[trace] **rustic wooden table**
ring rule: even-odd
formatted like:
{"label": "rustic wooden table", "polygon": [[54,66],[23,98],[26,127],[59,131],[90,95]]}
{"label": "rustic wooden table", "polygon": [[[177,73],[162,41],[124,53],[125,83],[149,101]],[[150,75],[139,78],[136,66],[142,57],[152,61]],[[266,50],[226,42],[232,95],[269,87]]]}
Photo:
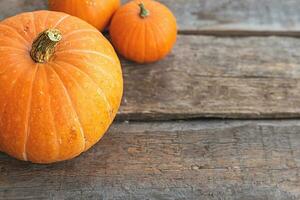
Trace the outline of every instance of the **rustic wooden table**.
{"label": "rustic wooden table", "polygon": [[[180,31],[177,44],[172,53],[164,60],[157,63],[143,66],[123,61],[125,84],[125,94],[118,118],[102,141],[89,151],[74,160],[52,165],[35,165],[18,161],[0,153],[0,199],[147,199],[268,200],[292,200],[300,199],[300,119],[300,82],[300,38],[300,0],[160,0],[173,10],[177,17]],[[46,9],[46,0],[0,0],[0,19],[23,11]]]}

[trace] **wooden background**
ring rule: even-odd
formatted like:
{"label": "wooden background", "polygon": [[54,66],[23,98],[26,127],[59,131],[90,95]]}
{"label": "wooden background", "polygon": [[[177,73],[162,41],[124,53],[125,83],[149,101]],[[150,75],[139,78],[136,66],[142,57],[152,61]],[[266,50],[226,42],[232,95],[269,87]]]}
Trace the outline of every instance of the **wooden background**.
{"label": "wooden background", "polygon": [[[300,119],[300,77],[300,0],[161,0],[175,13],[179,26],[178,42],[173,51],[167,58],[155,64],[139,65],[122,60],[125,80],[125,93],[118,118],[105,137],[92,149],[74,160],[52,165],[35,165],[18,161],[0,153],[0,199],[156,199],[253,200],[300,200]],[[47,8],[45,0],[0,0],[0,18],[2,19],[20,12]]]}

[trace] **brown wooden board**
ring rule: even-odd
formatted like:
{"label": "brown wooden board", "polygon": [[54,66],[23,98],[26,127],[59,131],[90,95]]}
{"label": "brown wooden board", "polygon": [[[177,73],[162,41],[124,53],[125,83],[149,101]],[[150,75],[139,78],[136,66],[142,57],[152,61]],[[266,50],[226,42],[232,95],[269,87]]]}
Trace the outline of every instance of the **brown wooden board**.
{"label": "brown wooden board", "polygon": [[44,9],[42,10],[47,9],[47,0],[0,0],[0,20],[4,19],[4,18],[12,16],[22,12],[26,12],[30,11]]}
{"label": "brown wooden board", "polygon": [[95,147],[74,160],[52,165],[35,165],[19,161],[0,153],[0,200],[17,199],[139,199],[206,199],[215,200],[219,199],[234,200],[240,199],[247,200],[295,200],[300,198],[300,126],[298,121],[213,121],[172,122],[152,123],[116,123],[105,137]]}
{"label": "brown wooden board", "polygon": [[[300,117],[300,84],[299,80],[300,74],[300,43],[298,39],[282,37],[242,37],[236,38],[204,36],[180,35],[176,46],[172,53],[164,60],[154,64],[146,65],[138,65],[123,60],[125,83],[125,94],[118,118],[122,120],[141,120],[180,119],[206,117],[231,118],[287,118]],[[237,11],[232,13],[243,13],[253,17],[257,15],[248,13],[243,9],[239,12],[240,4],[258,12],[257,7],[271,8],[273,14],[281,3],[282,13],[286,6],[286,12],[292,14],[297,5],[293,6],[296,1],[281,1],[263,6],[267,1],[261,2],[260,6],[254,6],[253,2],[235,1],[229,1],[223,4],[215,1],[188,1],[165,1],[179,16],[179,21],[184,21],[188,23],[180,23],[182,27],[194,20],[196,27],[201,28],[191,16],[180,18],[181,14],[187,14],[181,9],[192,10],[199,7],[207,7],[207,13],[213,7],[218,7],[223,5],[223,9],[217,9],[220,13],[233,6]],[[10,3],[0,0],[0,12],[2,16],[26,10],[30,10],[46,7],[46,1],[38,1],[10,0]],[[287,17],[283,13],[281,18],[275,22],[284,24],[281,20],[287,19],[291,20],[295,18],[297,14]],[[246,17],[239,17],[240,21]],[[266,18],[260,17],[261,21]],[[269,20],[271,26],[273,21]],[[183,31],[189,28],[182,28]]]}
{"label": "brown wooden board", "polygon": [[173,10],[177,18],[180,29],[184,33],[219,35],[281,35],[300,36],[300,12],[299,14],[300,4],[298,0],[160,0]]}
{"label": "brown wooden board", "polygon": [[279,118],[300,117],[300,40],[294,38],[270,37],[224,38],[202,36],[179,36],[177,44],[172,53],[164,60],[157,63],[146,65],[139,65],[125,61],[123,63],[125,82],[125,95],[123,99],[123,104],[119,113],[119,119],[135,120],[181,119],[205,117],[232,118]]}
{"label": "brown wooden board", "polygon": [[[226,120],[197,120],[196,121],[140,122],[115,123],[105,137],[93,148],[76,159],[52,165],[37,165],[18,161],[0,153],[0,200],[17,199],[151,199],[155,199],[252,200],[300,200],[300,127],[299,120],[254,121]],[[176,15],[178,21],[180,37],[173,51],[166,59],[154,64],[138,65],[122,59],[125,83],[125,93],[118,118],[122,120],[161,120],[186,119],[207,117],[230,118],[287,118],[300,117],[300,39],[284,37],[226,37],[227,36],[300,36],[300,5],[299,0],[162,0]],[[0,0],[0,19],[22,12],[47,8],[45,0]],[[199,35],[212,35],[225,37],[201,36]]]}
{"label": "brown wooden board", "polygon": [[[173,11],[177,18],[180,32],[183,33],[223,35],[279,35],[300,36],[300,4],[298,0],[224,0],[159,0],[169,7]],[[24,11],[28,11],[40,9],[47,9],[47,0],[0,0],[0,19]],[[123,0],[123,3],[128,1],[127,0]]]}

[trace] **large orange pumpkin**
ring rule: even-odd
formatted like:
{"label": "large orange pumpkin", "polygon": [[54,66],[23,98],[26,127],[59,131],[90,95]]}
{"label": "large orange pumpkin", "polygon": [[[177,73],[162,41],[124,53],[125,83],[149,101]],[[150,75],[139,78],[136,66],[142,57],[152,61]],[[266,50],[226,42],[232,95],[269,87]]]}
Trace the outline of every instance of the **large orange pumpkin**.
{"label": "large orange pumpkin", "polygon": [[112,122],[119,107],[123,90],[122,74],[119,60],[114,50],[110,44],[99,31],[84,21],[66,14],[47,11],[34,12],[21,14],[5,20],[0,23],[0,143],[0,150],[18,159],[38,163],[50,163],[70,159],[89,149],[101,138]]}
{"label": "large orange pumpkin", "polygon": [[110,27],[110,33],[112,42],[118,52],[126,58],[141,63],[153,62],[163,58],[170,52],[176,40],[177,32],[176,19],[169,9],[160,3],[152,0],[133,0],[118,9],[113,18]]}
{"label": "large orange pumpkin", "polygon": [[64,12],[74,16],[76,16],[88,22],[97,28],[102,31],[108,24],[113,14],[117,9],[120,5],[120,0],[49,0],[49,6],[50,10]]}

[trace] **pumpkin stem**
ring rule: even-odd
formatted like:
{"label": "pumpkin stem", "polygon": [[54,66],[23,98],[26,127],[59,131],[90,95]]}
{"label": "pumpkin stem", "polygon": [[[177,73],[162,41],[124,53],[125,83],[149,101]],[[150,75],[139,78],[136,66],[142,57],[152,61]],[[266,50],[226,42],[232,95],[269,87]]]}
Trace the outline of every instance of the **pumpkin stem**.
{"label": "pumpkin stem", "polygon": [[32,45],[32,48],[30,54],[33,60],[38,63],[43,63],[48,62],[54,53],[55,48],[57,45],[60,40],[61,42],[62,36],[62,35],[60,31],[56,29],[48,29],[39,34],[39,35],[34,41]]}
{"label": "pumpkin stem", "polygon": [[144,4],[145,3],[141,3],[139,4],[140,10],[140,17],[145,18],[150,15],[150,11],[147,9],[146,8]]}

